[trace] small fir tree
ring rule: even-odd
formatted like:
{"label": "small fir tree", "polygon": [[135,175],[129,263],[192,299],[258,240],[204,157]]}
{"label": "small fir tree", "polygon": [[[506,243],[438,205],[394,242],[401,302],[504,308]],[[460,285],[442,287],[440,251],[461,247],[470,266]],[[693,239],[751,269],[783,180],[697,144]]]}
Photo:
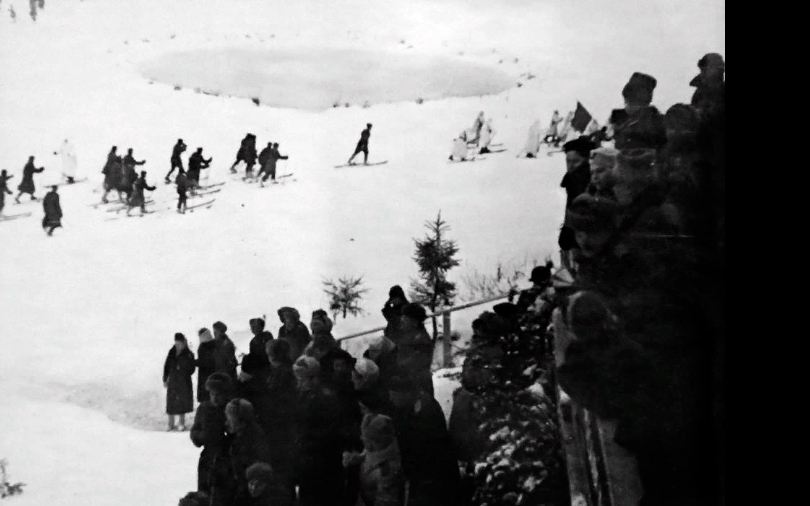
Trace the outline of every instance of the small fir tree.
{"label": "small fir tree", "polygon": [[369,291],[363,285],[363,281],[362,276],[358,278],[351,277],[340,278],[336,281],[330,279],[323,281],[324,287],[324,291],[329,298],[329,306],[336,321],[338,314],[342,314],[344,320],[348,314],[355,316],[359,315],[364,312],[360,304],[363,294]]}
{"label": "small fir tree", "polygon": [[[442,220],[440,211],[435,221],[426,222],[425,226],[429,231],[423,240],[414,239],[416,250],[414,258],[418,266],[419,272],[419,279],[411,281],[412,292],[411,297],[414,301],[424,305],[434,312],[441,307],[451,305],[456,295],[456,284],[447,280],[447,272],[460,263],[455,257],[459,250],[455,242],[446,238],[446,233],[451,228]],[[433,332],[433,340],[438,337],[438,328],[436,318],[432,316]]]}

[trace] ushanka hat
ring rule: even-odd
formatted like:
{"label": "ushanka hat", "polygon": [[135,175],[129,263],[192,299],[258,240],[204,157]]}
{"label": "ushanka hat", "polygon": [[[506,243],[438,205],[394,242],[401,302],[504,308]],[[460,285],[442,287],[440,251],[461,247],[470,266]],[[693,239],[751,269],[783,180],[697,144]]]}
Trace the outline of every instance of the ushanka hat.
{"label": "ushanka hat", "polygon": [[565,153],[572,151],[579,153],[582,156],[586,158],[590,157],[590,152],[597,146],[584,135],[563,144],[563,150]]}
{"label": "ushanka hat", "polygon": [[622,91],[622,95],[628,103],[635,105],[648,105],[652,102],[653,92],[657,84],[657,80],[652,76],[635,71]]}

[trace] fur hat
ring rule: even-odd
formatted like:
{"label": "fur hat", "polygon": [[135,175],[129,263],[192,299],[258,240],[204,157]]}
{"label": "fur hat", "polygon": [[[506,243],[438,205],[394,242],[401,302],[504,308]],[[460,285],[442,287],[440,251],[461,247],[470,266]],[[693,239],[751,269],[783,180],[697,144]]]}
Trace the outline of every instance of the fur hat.
{"label": "fur hat", "polygon": [[566,153],[570,151],[573,151],[578,153],[585,158],[589,158],[591,150],[592,150],[597,146],[584,135],[563,144],[563,151]]}
{"label": "fur hat", "polygon": [[331,332],[333,325],[332,321],[324,310],[320,309],[319,310],[313,311],[310,326],[313,333],[316,333],[316,328],[323,331],[327,333]]}
{"label": "fur hat", "polygon": [[380,449],[388,447],[396,441],[396,433],[392,419],[385,415],[372,413],[365,416],[362,421],[361,426],[362,434],[367,438],[375,443]]}
{"label": "fur hat", "polygon": [[313,357],[304,355],[298,358],[293,365],[293,372],[298,376],[308,377],[309,378],[316,377],[320,374],[321,370],[319,361]]}
{"label": "fur hat", "polygon": [[389,298],[398,297],[404,299],[406,299],[405,294],[402,288],[398,285],[394,285],[389,289],[389,293],[388,294]]}
{"label": "fur hat", "polygon": [[653,97],[653,92],[657,84],[657,80],[652,76],[635,71],[622,91],[622,95],[629,104],[636,105],[650,105]]}
{"label": "fur hat", "polygon": [[549,261],[546,265],[538,266],[534,267],[531,272],[530,281],[534,283],[544,283],[548,282],[551,276],[551,270],[553,267],[553,263]]}
{"label": "fur hat", "polygon": [[495,314],[506,320],[518,317],[520,313],[516,305],[508,302],[504,302],[493,306],[493,310]]}
{"label": "fur hat", "polygon": [[198,332],[199,339],[201,343],[207,342],[213,340],[213,336],[211,333],[211,331],[206,328],[201,328]]}
{"label": "fur hat", "polygon": [[255,411],[253,405],[248,400],[241,398],[237,398],[230,400],[226,406],[226,412],[229,410],[236,416],[237,420],[247,423],[251,423],[256,421]]}
{"label": "fur hat", "polygon": [[619,181],[638,181],[655,179],[655,166],[656,152],[654,149],[634,148],[636,149],[624,150],[619,153],[616,166],[614,168],[614,174]]}
{"label": "fur hat", "polygon": [[425,309],[420,304],[413,302],[406,304],[403,310],[403,315],[413,319],[421,323],[427,318],[427,314]]}
{"label": "fur hat", "polygon": [[367,358],[359,358],[354,365],[354,372],[360,377],[359,384],[355,386],[357,390],[366,390],[372,387],[376,383],[379,378],[379,368],[373,361]]}
{"label": "fur hat", "polygon": [[566,213],[566,224],[576,231],[591,232],[597,232],[612,228],[613,220],[618,210],[618,204],[613,199],[594,196],[584,193],[575,198],[570,207]]}
{"label": "fur hat", "polygon": [[181,333],[175,333],[174,338],[175,341],[181,341],[186,342],[186,340],[185,336]]}
{"label": "fur hat", "polygon": [[233,381],[230,376],[222,372],[215,372],[210,375],[205,382],[205,386],[206,390],[221,393],[226,393],[230,392],[233,386]]}
{"label": "fur hat", "polygon": [[220,321],[218,321],[213,324],[213,329],[223,333],[227,332],[227,325]]}
{"label": "fur hat", "polygon": [[258,461],[247,468],[246,473],[246,477],[248,481],[257,480],[266,483],[271,482],[274,478],[274,472],[270,464],[264,462]]}
{"label": "fur hat", "polygon": [[284,363],[291,363],[291,349],[290,345],[287,341],[280,339],[275,339],[267,342],[265,346],[265,350],[268,357],[273,360]]}
{"label": "fur hat", "polygon": [[590,163],[591,167],[597,167],[612,168],[615,166],[619,152],[618,150],[610,147],[601,147],[591,151],[590,158]]}
{"label": "fur hat", "polygon": [[252,326],[256,325],[258,326],[260,331],[263,331],[265,328],[265,320],[262,318],[253,318],[248,321],[252,328]]}
{"label": "fur hat", "polygon": [[709,67],[715,67],[724,68],[724,62],[723,58],[720,54],[716,53],[708,53],[703,56],[698,62],[697,64],[700,69],[703,69]]}
{"label": "fur hat", "polygon": [[472,323],[473,330],[480,330],[487,337],[501,337],[507,333],[507,326],[505,320],[497,314],[489,311],[485,311],[478,316]]}
{"label": "fur hat", "polygon": [[280,308],[277,313],[279,317],[282,321],[283,322],[285,313],[291,313],[295,318],[295,319],[300,321],[300,314],[297,309],[290,307],[285,307],[287,306]]}
{"label": "fur hat", "polygon": [[673,130],[681,132],[696,132],[698,128],[698,116],[696,110],[690,105],[680,103],[674,105],[667,110],[664,119],[665,126],[667,130]]}

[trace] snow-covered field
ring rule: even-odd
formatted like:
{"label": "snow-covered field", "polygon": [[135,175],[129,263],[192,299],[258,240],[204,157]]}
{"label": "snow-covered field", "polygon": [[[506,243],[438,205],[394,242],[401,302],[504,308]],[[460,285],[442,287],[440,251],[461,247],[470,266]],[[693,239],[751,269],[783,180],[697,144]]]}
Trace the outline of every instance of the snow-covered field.
{"label": "snow-covered field", "polygon": [[[392,284],[406,285],[415,274],[412,238],[423,235],[423,223],[441,211],[461,249],[455,280],[466,272],[493,270],[496,262],[540,261],[554,254],[565,197],[558,184],[565,168],[561,156],[516,160],[530,124],[539,118],[545,126],[555,108],[564,114],[581,101],[601,123],[621,101],[620,90],[634,70],[658,77],[654,103],[662,110],[689,98],[697,61],[706,51],[725,53],[724,2],[711,0],[546,1],[420,0],[364,0],[273,2],[262,0],[72,0],[48,1],[35,24],[27,16],[28,2],[5,0],[0,7],[0,166],[16,176],[9,184],[15,189],[29,154],[47,170],[36,178],[38,197],[59,175],[59,163],[52,153],[66,136],[76,145],[80,175],[91,181],[61,190],[65,226],[48,239],[39,227],[41,205],[7,201],[6,214],[34,210],[33,217],[0,223],[0,458],[9,458],[11,478],[29,484],[14,504],[170,505],[195,485],[196,454],[186,434],[157,433],[163,426],[162,363],[175,331],[194,338],[197,329],[221,319],[231,327],[238,347],[247,344],[247,319],[266,313],[274,334],[279,324],[274,312],[283,305],[297,306],[308,322],[311,311],[327,305],[321,282],[325,278],[362,274],[369,291],[365,297],[366,316],[336,322],[336,337],[383,324],[379,311]],[[112,144],[145,160],[157,205],[169,207],[176,193],[162,182],[176,138],[214,158],[208,181],[227,181],[213,207],[182,216],[170,212],[109,222],[111,214],[89,206],[100,199],[101,168]],[[228,180],[227,170],[246,131],[257,134],[260,146],[274,140],[291,159],[280,163],[279,174],[293,172],[295,181],[265,189]],[[471,164],[448,164],[451,141],[483,109],[508,151]],[[385,166],[333,169],[347,160],[365,123],[373,123],[370,161],[389,160]],[[197,55],[183,66],[182,89],[143,76],[183,54]],[[481,307],[454,317],[454,329],[466,331]],[[350,107],[318,109],[338,88]],[[223,79],[222,59],[256,62],[258,68],[228,68]],[[299,54],[307,66],[273,65],[278,57]],[[376,68],[358,54],[386,54],[385,63]],[[261,107],[238,97],[258,90],[263,94]],[[193,92],[193,87],[223,87],[219,97]],[[495,95],[458,97],[503,88],[506,78],[515,84]],[[440,390],[447,410],[451,383],[444,381]],[[17,12],[16,24],[7,16],[10,3]],[[418,105],[412,97],[437,98]]]}

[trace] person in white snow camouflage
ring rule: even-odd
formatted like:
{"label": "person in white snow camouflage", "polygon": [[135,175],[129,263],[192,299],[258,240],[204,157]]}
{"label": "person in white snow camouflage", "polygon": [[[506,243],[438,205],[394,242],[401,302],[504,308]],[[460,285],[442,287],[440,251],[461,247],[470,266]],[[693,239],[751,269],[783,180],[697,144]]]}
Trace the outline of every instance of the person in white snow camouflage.
{"label": "person in white snow camouflage", "polygon": [[54,151],[54,155],[59,155],[62,160],[62,175],[66,179],[68,184],[74,183],[75,181],[77,166],[77,159],[74,147],[69,141],[68,139],[65,139],[57,151]]}

